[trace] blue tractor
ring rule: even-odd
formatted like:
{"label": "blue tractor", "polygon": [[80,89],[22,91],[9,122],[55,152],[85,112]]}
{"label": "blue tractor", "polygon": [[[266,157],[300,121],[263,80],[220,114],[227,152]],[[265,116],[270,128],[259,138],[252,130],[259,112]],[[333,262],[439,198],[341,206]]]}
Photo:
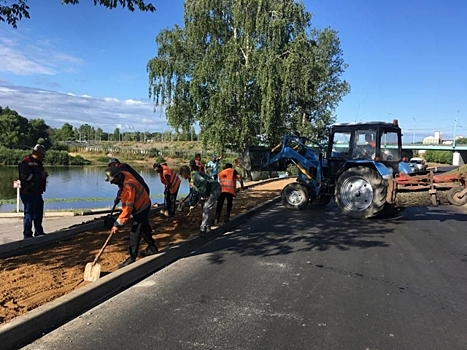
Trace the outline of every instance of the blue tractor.
{"label": "blue tractor", "polygon": [[250,166],[251,170],[276,171],[286,171],[291,163],[298,168],[297,181],[289,184],[283,189],[281,195],[284,206],[293,210],[301,210],[311,203],[322,206],[327,204],[334,198],[338,206],[343,213],[355,218],[368,218],[380,215],[388,215],[396,210],[395,206],[397,183],[394,179],[395,175],[402,172],[410,174],[411,170],[406,163],[402,162],[401,133],[397,120],[391,123],[379,122],[343,124],[336,124],[329,129],[328,145],[324,149],[318,150],[315,144],[306,138],[299,135],[285,135],[281,143],[272,149],[258,146],[249,148]]}

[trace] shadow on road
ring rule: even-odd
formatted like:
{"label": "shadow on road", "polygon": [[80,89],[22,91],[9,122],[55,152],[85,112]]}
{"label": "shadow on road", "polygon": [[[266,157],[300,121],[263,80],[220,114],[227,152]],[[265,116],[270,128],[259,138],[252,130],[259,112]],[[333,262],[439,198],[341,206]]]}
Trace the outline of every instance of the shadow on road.
{"label": "shadow on road", "polygon": [[231,233],[219,237],[213,242],[197,250],[196,254],[212,253],[217,252],[210,258],[213,263],[220,263],[224,260],[221,255],[233,252],[245,256],[269,256],[290,254],[297,251],[310,251],[314,250],[325,251],[333,248],[343,251],[354,249],[383,248],[388,246],[384,239],[385,235],[392,233],[394,230],[387,227],[384,221],[364,220],[351,219],[340,213],[335,205],[331,204],[324,208],[306,208],[301,211],[293,211],[287,210],[279,203],[271,210],[260,214],[238,227]]}
{"label": "shadow on road", "polygon": [[349,218],[340,212],[334,202],[323,208],[308,207],[301,211],[286,210],[281,204],[277,204],[272,210],[261,213],[238,227],[232,232],[219,237],[214,241],[196,251],[196,254],[212,253],[209,259],[214,263],[220,263],[224,262],[223,255],[234,252],[243,256],[269,256],[290,254],[299,251],[326,251],[334,248],[344,252],[353,249],[374,249],[390,247],[385,237],[395,232],[400,224],[407,226],[407,222],[422,220],[446,221],[450,220],[467,221],[467,215],[441,207],[415,207],[404,210],[395,217],[388,219],[361,220]]}

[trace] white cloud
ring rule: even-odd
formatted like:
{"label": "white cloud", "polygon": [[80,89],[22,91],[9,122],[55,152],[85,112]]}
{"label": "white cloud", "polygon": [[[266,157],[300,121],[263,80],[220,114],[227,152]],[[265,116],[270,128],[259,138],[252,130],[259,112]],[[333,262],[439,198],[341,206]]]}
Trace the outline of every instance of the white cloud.
{"label": "white cloud", "polygon": [[154,113],[154,105],[148,100],[140,100],[130,99],[122,100],[106,97],[100,98],[87,95],[79,96],[69,93],[13,85],[9,83],[0,81],[0,106],[15,110],[21,115],[29,119],[44,119],[47,124],[55,128],[61,127],[65,122],[77,126],[87,123],[95,127],[99,127],[108,132],[113,132],[117,126],[123,131],[127,130],[144,131],[162,131],[168,129],[164,113],[159,109],[157,114]]}
{"label": "white cloud", "polygon": [[10,73],[21,76],[38,75],[55,75],[61,72],[71,72],[75,71],[77,66],[84,64],[82,59],[69,53],[61,52],[49,41],[34,41],[32,39],[13,31],[0,32],[0,60],[2,63],[0,66],[0,72]]}

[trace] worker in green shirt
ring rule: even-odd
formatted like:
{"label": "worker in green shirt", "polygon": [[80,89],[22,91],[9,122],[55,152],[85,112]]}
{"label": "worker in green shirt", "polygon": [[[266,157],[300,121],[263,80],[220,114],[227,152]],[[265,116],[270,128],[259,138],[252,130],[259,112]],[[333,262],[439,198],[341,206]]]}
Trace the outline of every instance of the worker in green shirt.
{"label": "worker in green shirt", "polygon": [[207,175],[199,171],[190,171],[189,166],[182,166],[180,170],[180,175],[185,179],[190,179],[190,185],[192,192],[190,211],[203,199],[204,203],[202,210],[202,220],[200,228],[200,236],[205,236],[211,230],[211,216],[212,210],[221,192],[220,184]]}

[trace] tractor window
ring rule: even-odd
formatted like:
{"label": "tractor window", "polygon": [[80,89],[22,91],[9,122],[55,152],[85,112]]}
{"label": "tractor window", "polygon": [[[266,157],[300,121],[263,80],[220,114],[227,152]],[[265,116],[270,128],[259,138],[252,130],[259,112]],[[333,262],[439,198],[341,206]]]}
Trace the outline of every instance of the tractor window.
{"label": "tractor window", "polygon": [[355,159],[374,159],[376,151],[376,134],[374,130],[358,130],[355,135],[355,145],[354,143],[352,158]]}
{"label": "tractor window", "polygon": [[350,132],[343,132],[341,133],[337,132],[335,133],[334,134],[333,141],[331,158],[334,158],[345,159],[345,160],[349,159],[349,154],[351,134]]}
{"label": "tractor window", "polygon": [[397,132],[384,132],[381,137],[381,153],[384,160],[397,160],[401,159],[401,154],[399,154],[399,140]]}

